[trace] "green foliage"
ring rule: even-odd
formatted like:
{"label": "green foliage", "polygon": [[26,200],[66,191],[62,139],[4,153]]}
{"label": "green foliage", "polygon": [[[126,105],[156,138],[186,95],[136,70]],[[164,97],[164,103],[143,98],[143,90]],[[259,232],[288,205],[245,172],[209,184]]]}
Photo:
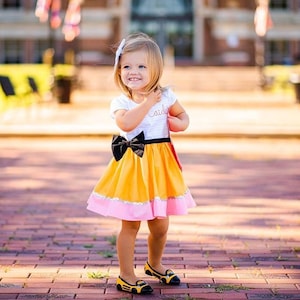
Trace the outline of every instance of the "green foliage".
{"label": "green foliage", "polygon": [[292,83],[290,81],[292,73],[293,74],[300,74],[300,66],[298,65],[293,66],[277,65],[271,65],[269,66],[265,66],[263,70],[264,76],[266,76],[268,82],[266,87],[266,90],[276,93],[279,92],[290,92],[290,93],[294,92],[294,88]]}
{"label": "green foliage", "polygon": [[[72,65],[57,65],[53,68],[46,64],[2,64],[0,67],[0,75],[9,76],[15,89],[17,95],[25,95],[30,93],[31,89],[28,83],[28,76],[33,77],[37,84],[40,94],[42,95],[48,92],[53,84],[53,77],[67,77],[74,76],[75,71],[75,67]],[[1,88],[0,89],[0,102],[5,100],[6,97]]]}
{"label": "green foliage", "polygon": [[106,239],[111,245],[115,246],[116,244],[117,236],[115,235],[111,235],[113,236],[106,237]]}
{"label": "green foliage", "polygon": [[109,277],[109,273],[107,271],[106,273],[99,271],[95,272],[89,272],[87,273],[88,277],[88,278],[93,279],[102,279],[107,278]]}
{"label": "green foliage", "polygon": [[115,252],[111,250],[104,250],[106,251],[102,251],[98,252],[98,254],[102,255],[103,257],[108,258],[114,257]]}
{"label": "green foliage", "polygon": [[237,285],[221,284],[223,285],[218,285],[215,287],[215,291],[218,293],[222,293],[226,291],[236,291],[245,290],[249,290],[249,288],[241,286],[242,285]]}

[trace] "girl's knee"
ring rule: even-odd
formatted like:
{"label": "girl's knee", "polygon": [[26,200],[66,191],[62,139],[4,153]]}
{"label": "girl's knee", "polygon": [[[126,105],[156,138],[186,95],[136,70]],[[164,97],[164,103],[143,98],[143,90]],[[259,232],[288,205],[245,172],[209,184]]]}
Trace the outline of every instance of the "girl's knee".
{"label": "girl's knee", "polygon": [[156,219],[154,220],[148,221],[148,225],[150,232],[151,235],[156,238],[161,238],[166,236],[168,231],[169,223],[168,219]]}
{"label": "girl's knee", "polygon": [[142,222],[138,221],[127,221],[123,220],[122,222],[122,226],[121,231],[131,232],[133,234],[137,234],[138,230],[139,232],[140,224]]}

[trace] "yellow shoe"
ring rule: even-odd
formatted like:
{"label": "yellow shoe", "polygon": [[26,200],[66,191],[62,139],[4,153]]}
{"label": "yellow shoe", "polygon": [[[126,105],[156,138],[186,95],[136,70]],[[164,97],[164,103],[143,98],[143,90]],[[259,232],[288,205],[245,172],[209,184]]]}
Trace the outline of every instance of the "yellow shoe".
{"label": "yellow shoe", "polygon": [[171,270],[170,269],[166,270],[165,274],[162,274],[153,269],[148,262],[147,262],[144,267],[145,273],[146,274],[150,276],[154,276],[158,278],[159,278],[160,282],[169,285],[180,285],[180,278]]}
{"label": "yellow shoe", "polygon": [[149,284],[142,280],[138,280],[136,283],[136,285],[132,285],[127,282],[119,276],[116,281],[117,287],[118,290],[134,294],[150,294],[154,291],[153,290]]}

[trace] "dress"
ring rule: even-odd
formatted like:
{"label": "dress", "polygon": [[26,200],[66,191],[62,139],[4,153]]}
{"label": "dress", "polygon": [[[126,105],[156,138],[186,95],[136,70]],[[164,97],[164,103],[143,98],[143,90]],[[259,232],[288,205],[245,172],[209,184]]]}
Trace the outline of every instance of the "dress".
{"label": "dress", "polygon": [[[149,143],[144,145],[144,153],[141,157],[128,148],[121,159],[117,160],[113,157],[92,192],[88,200],[87,209],[104,216],[109,216],[124,220],[134,221],[151,220],[155,218],[162,218],[172,215],[182,215],[187,214],[187,209],[195,206],[194,200],[189,190],[184,181],[180,165],[172,143],[163,141],[170,136],[167,119],[169,107],[176,101],[176,97],[170,88],[165,88],[162,94],[161,101],[155,104],[149,111],[147,115],[139,125],[133,130],[129,132],[120,132],[120,136],[124,137],[128,142],[143,133],[146,141],[159,140],[160,142]],[[129,110],[135,107],[137,104],[124,95],[122,95],[112,100],[111,107],[111,114],[113,118],[115,110],[124,109]]]}

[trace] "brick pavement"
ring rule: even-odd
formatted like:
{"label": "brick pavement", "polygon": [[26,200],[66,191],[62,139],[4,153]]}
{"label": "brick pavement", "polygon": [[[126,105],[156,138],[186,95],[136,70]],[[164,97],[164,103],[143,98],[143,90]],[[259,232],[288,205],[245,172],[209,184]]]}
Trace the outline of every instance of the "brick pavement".
{"label": "brick pavement", "polygon": [[[164,262],[174,269],[183,279],[180,287],[165,287],[143,274],[142,267],[146,259],[146,245],[147,229],[144,223],[138,236],[135,261],[138,274],[151,283],[154,289],[154,296],[143,297],[149,299],[232,299],[247,300],[282,299],[300,299],[300,202],[300,165],[299,140],[224,140],[182,139],[178,137],[174,140],[184,167],[185,177],[199,206],[191,210],[189,216],[172,218]],[[1,201],[0,236],[0,299],[141,299],[141,296],[134,296],[116,291],[114,284],[118,269],[114,242],[120,223],[114,219],[100,217],[85,210],[87,197],[110,157],[109,140],[103,137],[96,139],[83,137],[75,139],[0,139],[1,157],[0,163]]]}

